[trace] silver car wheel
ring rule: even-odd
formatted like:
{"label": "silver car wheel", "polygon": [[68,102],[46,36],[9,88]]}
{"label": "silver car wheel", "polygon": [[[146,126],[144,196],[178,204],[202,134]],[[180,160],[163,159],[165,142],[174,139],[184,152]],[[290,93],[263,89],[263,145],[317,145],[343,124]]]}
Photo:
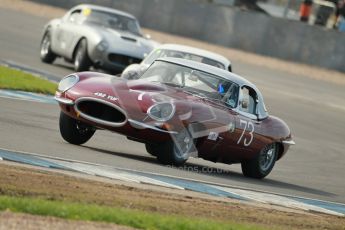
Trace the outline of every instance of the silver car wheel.
{"label": "silver car wheel", "polygon": [[44,35],[41,42],[40,47],[39,53],[40,51],[40,57],[43,62],[50,64],[55,60],[57,56],[54,53],[51,48],[52,42],[51,44],[51,39],[50,32],[51,31],[47,30]]}
{"label": "silver car wheel", "polygon": [[42,40],[41,51],[41,55],[42,57],[47,56],[50,48],[50,39],[48,35],[45,35],[43,41]]}
{"label": "silver car wheel", "polygon": [[75,60],[74,64],[76,68],[79,68],[82,56],[82,53],[83,51],[79,49],[77,52],[75,59]]}
{"label": "silver car wheel", "polygon": [[189,154],[193,145],[193,140],[189,133],[187,129],[184,129],[178,133],[173,140],[174,140],[174,152],[176,156],[182,159],[187,159],[189,158]]}
{"label": "silver car wheel", "polygon": [[260,168],[262,171],[266,171],[271,167],[275,160],[276,156],[275,156],[277,151],[276,150],[276,145],[274,144],[270,145],[269,145],[262,151],[261,152],[259,158],[259,164]]}

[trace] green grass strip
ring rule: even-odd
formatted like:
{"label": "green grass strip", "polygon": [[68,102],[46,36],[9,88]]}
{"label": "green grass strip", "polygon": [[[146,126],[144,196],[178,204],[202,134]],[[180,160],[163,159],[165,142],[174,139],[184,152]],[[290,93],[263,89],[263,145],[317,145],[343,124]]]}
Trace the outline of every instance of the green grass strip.
{"label": "green grass strip", "polygon": [[52,82],[21,71],[9,68],[4,66],[0,66],[0,88],[3,89],[19,90],[39,93],[50,94],[54,94],[57,88],[57,84]]}
{"label": "green grass strip", "polygon": [[[166,215],[141,211],[121,208],[116,208],[112,207],[89,204],[63,202],[61,201],[50,201],[41,199],[33,198],[12,197],[6,196],[0,196],[0,210],[9,210],[13,212],[19,212],[37,215],[58,217],[68,219],[77,220],[100,221],[129,226],[142,229],[160,229],[164,230],[177,229],[210,229],[214,230],[221,229],[233,229],[242,230],[259,229],[258,226],[216,221],[211,219],[201,219]],[[205,207],[205,212],[208,212],[207,207]]]}

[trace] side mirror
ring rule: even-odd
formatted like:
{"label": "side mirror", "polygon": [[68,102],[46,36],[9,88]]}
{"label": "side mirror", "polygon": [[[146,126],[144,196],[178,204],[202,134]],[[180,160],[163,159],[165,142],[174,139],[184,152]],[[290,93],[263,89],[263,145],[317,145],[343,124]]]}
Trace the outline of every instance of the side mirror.
{"label": "side mirror", "polygon": [[140,76],[138,71],[128,71],[124,73],[122,73],[121,77],[126,79],[129,80],[135,80],[139,78]]}
{"label": "side mirror", "polygon": [[143,36],[147,39],[151,39],[151,35],[150,34],[146,34]]}

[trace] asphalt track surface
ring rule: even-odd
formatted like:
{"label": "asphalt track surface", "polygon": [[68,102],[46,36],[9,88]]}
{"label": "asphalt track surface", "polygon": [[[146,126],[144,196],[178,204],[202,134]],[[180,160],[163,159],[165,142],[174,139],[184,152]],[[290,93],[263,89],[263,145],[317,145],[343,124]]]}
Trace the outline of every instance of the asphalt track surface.
{"label": "asphalt track surface", "polygon": [[[63,141],[59,134],[58,125],[59,108],[55,105],[9,99],[0,98],[0,147],[17,151],[23,151],[115,166],[162,174],[249,188],[253,189],[345,203],[345,93],[344,86],[308,78],[234,61],[233,65],[237,72],[245,76],[259,87],[264,95],[267,107],[270,113],[280,117],[288,123],[293,133],[296,144],[281,161],[278,161],[272,173],[265,179],[260,181],[243,177],[239,165],[228,165],[212,163],[199,159],[190,159],[184,170],[160,165],[154,158],[147,154],[142,144],[130,141],[124,137],[116,134],[103,131],[98,131],[88,143],[82,146],[73,146]],[[47,19],[0,8],[0,60],[9,60],[62,77],[74,71],[71,66],[59,60],[53,65],[44,64],[40,62],[38,53],[40,38],[43,26]],[[220,174],[219,169],[225,170]]]}

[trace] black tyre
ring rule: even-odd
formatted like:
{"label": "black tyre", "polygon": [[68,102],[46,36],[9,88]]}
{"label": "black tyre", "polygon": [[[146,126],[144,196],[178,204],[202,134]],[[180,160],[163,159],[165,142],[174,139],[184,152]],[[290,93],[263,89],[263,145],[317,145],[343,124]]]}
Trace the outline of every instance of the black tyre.
{"label": "black tyre", "polygon": [[172,165],[179,166],[184,164],[188,159],[191,155],[193,153],[196,151],[195,147],[195,143],[188,130],[184,129],[174,136],[172,141],[170,141],[157,145],[157,148],[155,148],[157,158],[160,163],[168,165]]}
{"label": "black tyre", "polygon": [[55,55],[51,49],[51,35],[49,30],[47,30],[44,35],[41,42],[40,49],[40,57],[43,62],[47,63],[51,64],[50,63],[54,62],[57,56]]}
{"label": "black tyre", "polygon": [[75,71],[79,72],[82,71],[88,71],[92,63],[88,55],[87,48],[87,43],[86,39],[82,39],[78,44],[75,52],[74,59],[74,67]]}
{"label": "black tyre", "polygon": [[153,144],[146,143],[146,145],[145,143],[146,150],[149,154],[153,156],[157,156],[159,152],[158,146]]}
{"label": "black tyre", "polygon": [[93,135],[95,133],[95,129],[90,126],[87,125],[70,117],[62,112],[60,112],[60,117],[59,121],[60,133],[64,140],[72,144],[78,145],[86,143]]}
{"label": "black tyre", "polygon": [[261,179],[267,176],[272,170],[274,166],[278,156],[279,151],[279,147],[275,142],[264,147],[260,152],[254,159],[250,160],[244,161],[241,163],[242,171],[244,176],[254,178]]}

